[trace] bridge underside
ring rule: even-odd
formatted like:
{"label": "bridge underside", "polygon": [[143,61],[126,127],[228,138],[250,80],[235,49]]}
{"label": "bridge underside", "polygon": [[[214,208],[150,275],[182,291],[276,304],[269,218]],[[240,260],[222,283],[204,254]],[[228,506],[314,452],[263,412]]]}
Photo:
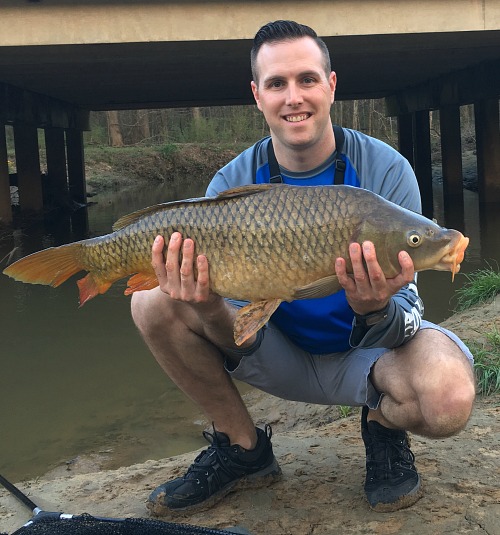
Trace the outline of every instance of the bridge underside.
{"label": "bridge underside", "polygon": [[[78,5],[87,23],[77,24],[72,6],[64,0],[46,0],[30,11],[9,0],[10,8],[0,18],[0,80],[0,221],[12,220],[4,128],[6,124],[14,125],[20,202],[24,209],[39,209],[44,205],[38,158],[37,128],[44,128],[51,185],[77,202],[86,202],[82,133],[88,126],[88,110],[106,110],[241,104],[253,104],[250,82],[249,54],[252,42],[250,37],[260,24],[280,17],[262,13],[262,3],[232,2],[229,23],[221,24],[221,12],[217,17],[208,9],[218,2],[150,3],[136,6],[140,11],[127,10],[135,2],[92,2]],[[353,2],[318,2],[316,7],[331,11],[337,19],[351,22],[351,34],[335,34],[335,25],[320,13],[307,17],[308,6],[302,6],[303,17],[290,16],[281,1],[270,2],[269,9],[280,9],[282,18],[295,18],[313,26],[327,43],[338,78],[336,99],[386,98],[388,114],[398,117],[400,150],[414,166],[422,191],[425,208],[432,209],[429,110],[441,111],[444,189],[450,194],[461,195],[462,183],[459,105],[475,104],[480,201],[500,201],[500,142],[498,111],[500,80],[500,30],[496,21],[500,15],[492,2],[468,2],[469,12],[455,8],[453,20],[448,21],[447,6],[457,6],[444,0],[420,3],[419,21],[412,21],[410,4],[378,1],[353,9]],[[154,18],[155,10],[174,10],[180,24],[165,27],[166,16]],[[55,32],[42,22],[54,22],[55,6],[61,9],[60,32]],[[117,24],[105,16],[111,4],[117,7]],[[242,9],[258,10],[249,20],[235,13]],[[393,10],[392,17],[379,16],[377,5]],[[376,19],[377,35],[371,33],[371,17]],[[437,12],[439,17],[426,16],[426,9]],[[374,10],[368,14],[361,12],[368,8]]]}
{"label": "bridge underside", "polygon": [[[17,87],[28,89],[92,110],[203,106],[252,103],[249,62],[250,40],[208,40],[140,43],[71,45],[59,45],[0,47],[0,59],[1,81]],[[337,72],[339,80],[336,99],[341,100],[386,97],[469,68],[500,59],[500,31],[486,31],[324,37],[332,58],[332,68]],[[486,80],[488,86],[498,82],[498,78]]]}

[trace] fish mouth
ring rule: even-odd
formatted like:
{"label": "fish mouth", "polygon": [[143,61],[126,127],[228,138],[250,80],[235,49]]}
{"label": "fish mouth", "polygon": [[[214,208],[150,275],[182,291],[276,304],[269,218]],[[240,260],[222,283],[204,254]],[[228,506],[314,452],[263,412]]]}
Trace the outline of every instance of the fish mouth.
{"label": "fish mouth", "polygon": [[465,237],[460,231],[454,231],[454,236],[449,244],[447,252],[445,253],[437,265],[435,269],[446,271],[451,271],[452,275],[452,281],[454,280],[455,274],[460,271],[460,265],[464,258],[466,249],[469,243],[469,238]]}
{"label": "fish mouth", "polygon": [[304,112],[300,113],[284,115],[283,117],[286,122],[293,123],[298,123],[302,122],[306,120],[312,116],[312,114],[308,112]]}

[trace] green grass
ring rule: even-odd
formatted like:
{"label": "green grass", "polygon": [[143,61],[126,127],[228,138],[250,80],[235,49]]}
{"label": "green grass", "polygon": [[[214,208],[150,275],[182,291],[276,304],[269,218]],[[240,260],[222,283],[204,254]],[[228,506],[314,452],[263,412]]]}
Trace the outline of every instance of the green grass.
{"label": "green grass", "polygon": [[483,344],[477,341],[466,341],[469,347],[474,356],[475,361],[474,365],[477,383],[477,390],[478,394],[487,395],[500,392],[500,333],[496,326],[493,330],[485,335],[486,340]]}
{"label": "green grass", "polygon": [[340,405],[336,408],[338,408],[340,418],[346,418],[350,416],[352,412],[352,407],[350,406]]}
{"label": "green grass", "polygon": [[495,296],[500,293],[500,272],[494,270],[490,268],[478,270],[469,274],[464,274],[468,281],[463,287],[456,291],[456,295],[458,302],[456,311],[462,311],[476,305],[486,303],[492,301]]}
{"label": "green grass", "polygon": [[[474,365],[477,383],[477,394],[488,395],[500,392],[500,331],[495,325],[492,330],[484,334],[484,341],[470,340],[465,341],[473,354],[475,361]],[[462,311],[474,306],[490,302],[500,293],[500,272],[487,268],[465,275],[469,281],[457,292],[458,305],[456,311]]]}

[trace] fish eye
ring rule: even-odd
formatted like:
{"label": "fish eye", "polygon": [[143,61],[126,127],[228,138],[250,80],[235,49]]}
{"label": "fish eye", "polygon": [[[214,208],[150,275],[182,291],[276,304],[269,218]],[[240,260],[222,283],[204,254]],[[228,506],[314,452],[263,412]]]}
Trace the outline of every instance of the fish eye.
{"label": "fish eye", "polygon": [[411,247],[418,247],[421,243],[422,242],[422,238],[420,234],[419,233],[415,231],[411,231],[408,235],[407,240],[408,245]]}

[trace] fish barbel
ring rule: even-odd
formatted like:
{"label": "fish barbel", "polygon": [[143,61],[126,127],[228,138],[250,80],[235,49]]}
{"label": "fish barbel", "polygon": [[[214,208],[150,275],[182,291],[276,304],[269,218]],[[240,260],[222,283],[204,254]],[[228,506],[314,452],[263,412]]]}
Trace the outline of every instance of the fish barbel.
{"label": "fish barbel", "polygon": [[321,297],[337,292],[341,287],[335,274],[334,263],[337,256],[346,259],[348,270],[352,270],[348,249],[351,242],[374,242],[378,261],[388,279],[401,272],[397,254],[404,249],[411,255],[416,271],[432,269],[458,272],[469,240],[456,230],[443,228],[423,216],[400,207],[372,192],[352,186],[296,186],[265,184],[239,187],[223,192],[216,197],[183,200],[153,206],[122,217],[113,225],[113,232],[103,236],[43,250],[16,261],[4,270],[4,274],[23,282],[57,286],[79,271],[88,271],[87,275],[78,282],[81,306],[96,295],[105,293],[115,281],[130,275],[125,294],[156,287],[158,282],[151,264],[151,248],[156,235],[162,235],[167,242],[174,230],[180,232],[183,238],[193,238],[197,254],[207,255],[211,290],[221,296],[251,302],[238,311],[234,329],[235,341],[239,345],[264,325],[282,301]]}

